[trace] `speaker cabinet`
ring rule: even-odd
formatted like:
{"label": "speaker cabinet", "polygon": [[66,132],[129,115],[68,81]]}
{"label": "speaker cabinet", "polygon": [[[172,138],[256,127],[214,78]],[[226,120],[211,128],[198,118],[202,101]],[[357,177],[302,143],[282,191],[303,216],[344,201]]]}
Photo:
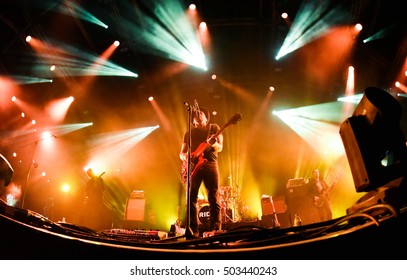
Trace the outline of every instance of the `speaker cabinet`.
{"label": "speaker cabinet", "polygon": [[300,216],[303,225],[318,222],[318,215],[314,206],[311,198],[307,192],[307,185],[298,186],[293,188],[288,188],[287,191],[288,208],[290,223],[292,227],[295,215],[296,214]]}
{"label": "speaker cabinet", "polygon": [[274,215],[276,212],[274,204],[272,197],[267,195],[263,195],[261,199],[262,211],[262,215],[265,216],[270,215]]}
{"label": "speaker cabinet", "polygon": [[285,228],[290,227],[289,215],[288,214],[287,207],[284,196],[277,196],[273,198],[271,196],[263,195],[261,200],[262,208],[262,222],[263,226],[268,228],[278,226],[281,228]]}
{"label": "speaker cabinet", "polygon": [[146,202],[145,199],[139,198],[133,198],[131,197],[127,199],[125,211],[125,215],[124,219],[126,220],[139,221],[144,221],[145,219],[145,206]]}
{"label": "speaker cabinet", "polygon": [[267,227],[265,228],[278,227],[285,228],[290,226],[289,219],[287,212],[287,206],[285,202],[285,196],[277,196],[273,198],[267,195],[262,195],[261,201],[262,209],[262,226]]}

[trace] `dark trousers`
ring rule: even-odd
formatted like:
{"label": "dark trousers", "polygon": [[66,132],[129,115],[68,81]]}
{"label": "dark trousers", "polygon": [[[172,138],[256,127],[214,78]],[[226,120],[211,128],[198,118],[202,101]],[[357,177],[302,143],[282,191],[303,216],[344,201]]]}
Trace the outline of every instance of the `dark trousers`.
{"label": "dark trousers", "polygon": [[332,212],[331,207],[329,202],[325,202],[323,206],[317,208],[318,215],[321,222],[324,221],[331,220],[332,218]]}
{"label": "dark trousers", "polygon": [[202,183],[203,183],[207,191],[208,197],[210,217],[209,216],[210,221],[209,230],[217,230],[221,229],[221,218],[220,214],[221,206],[219,200],[218,194],[219,184],[219,172],[217,162],[207,162],[201,167],[193,177],[191,181],[190,196],[190,205],[189,209],[190,217],[190,228],[194,233],[198,231],[198,217],[197,202],[199,190]]}

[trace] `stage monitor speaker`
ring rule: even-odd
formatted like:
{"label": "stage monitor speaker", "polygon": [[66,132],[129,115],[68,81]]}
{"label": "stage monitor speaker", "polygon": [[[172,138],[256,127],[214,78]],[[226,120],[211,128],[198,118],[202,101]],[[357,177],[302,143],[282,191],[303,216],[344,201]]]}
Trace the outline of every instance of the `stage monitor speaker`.
{"label": "stage monitor speaker", "polygon": [[146,220],[145,219],[145,203],[146,205],[145,199],[141,198],[133,198],[131,197],[127,199],[127,201],[125,211],[125,220],[142,221]]}
{"label": "stage monitor speaker", "polygon": [[286,203],[286,197],[283,195],[279,195],[281,196],[275,196],[273,199],[275,210],[277,214],[278,220],[279,223],[281,228],[286,228],[291,226],[289,214],[288,209],[288,207]]}
{"label": "stage monitor speaker", "polygon": [[275,207],[271,196],[266,195],[262,195],[261,201],[262,209],[262,215],[271,215],[276,213]]}
{"label": "stage monitor speaker", "polygon": [[[280,227],[280,225],[277,214],[278,213],[272,198],[271,196],[263,194],[261,198],[262,212],[262,220],[263,226],[267,228],[276,227]],[[280,211],[286,211],[282,208],[284,208],[280,200],[278,204],[280,209]]]}
{"label": "stage monitor speaker", "polygon": [[277,196],[273,198],[263,194],[261,202],[262,204],[262,225],[268,228],[273,227],[278,223],[281,228],[286,228],[291,226],[289,215],[287,209],[287,205],[285,200],[285,196]]}

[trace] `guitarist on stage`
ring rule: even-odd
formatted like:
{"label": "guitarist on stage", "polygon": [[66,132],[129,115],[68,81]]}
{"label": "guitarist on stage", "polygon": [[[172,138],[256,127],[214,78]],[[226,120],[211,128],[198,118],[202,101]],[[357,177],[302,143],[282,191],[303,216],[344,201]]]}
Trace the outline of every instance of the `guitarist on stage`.
{"label": "guitarist on stage", "polygon": [[316,208],[319,218],[319,222],[326,221],[332,219],[332,212],[330,200],[329,193],[332,189],[336,183],[336,179],[331,185],[328,185],[326,181],[322,178],[320,178],[320,174],[318,169],[314,169],[311,177],[308,182],[308,187],[313,203]]}
{"label": "guitarist on stage", "polygon": [[86,226],[90,228],[95,230],[99,230],[108,229],[110,225],[110,221],[108,211],[104,203],[104,199],[105,185],[104,181],[102,177],[105,172],[104,172],[99,175],[95,174],[92,168],[87,168],[86,173],[89,178],[86,184],[84,204],[84,222]]}
{"label": "guitarist on stage", "polygon": [[[218,153],[222,151],[223,147],[223,135],[219,133],[220,129],[219,124],[209,124],[210,115],[208,110],[204,107],[194,108],[191,130],[191,166],[190,170],[191,175],[190,188],[190,211],[190,228],[195,238],[200,236],[198,228],[198,217],[197,202],[199,190],[202,181],[207,191],[210,215],[210,231],[217,230],[221,230],[221,206],[218,197],[218,191],[220,179],[218,164]],[[184,135],[180,153],[180,158],[187,167],[188,160],[188,145],[189,135],[188,130]]]}

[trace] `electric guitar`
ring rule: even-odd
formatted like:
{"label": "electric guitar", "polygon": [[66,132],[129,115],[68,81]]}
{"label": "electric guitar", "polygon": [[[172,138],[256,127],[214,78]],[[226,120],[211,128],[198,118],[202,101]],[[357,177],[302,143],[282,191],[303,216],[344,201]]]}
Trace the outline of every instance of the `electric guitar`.
{"label": "electric guitar", "polygon": [[[326,188],[318,195],[319,199],[315,201],[314,200],[314,205],[319,208],[320,207],[321,207],[326,203],[329,201],[329,195],[331,191],[335,186],[337,184],[338,178],[334,179],[330,186],[329,186]],[[325,182],[324,184],[326,184]]]}
{"label": "electric guitar", "polygon": [[[191,178],[193,177],[203,164],[207,163],[207,159],[203,158],[203,154],[205,150],[212,146],[209,142],[210,139],[218,137],[226,128],[236,123],[241,120],[242,116],[241,114],[237,113],[217,132],[209,138],[204,142],[200,143],[196,150],[191,153],[190,167],[191,173]],[[182,164],[181,181],[186,184],[188,177],[188,161],[183,161]]]}

